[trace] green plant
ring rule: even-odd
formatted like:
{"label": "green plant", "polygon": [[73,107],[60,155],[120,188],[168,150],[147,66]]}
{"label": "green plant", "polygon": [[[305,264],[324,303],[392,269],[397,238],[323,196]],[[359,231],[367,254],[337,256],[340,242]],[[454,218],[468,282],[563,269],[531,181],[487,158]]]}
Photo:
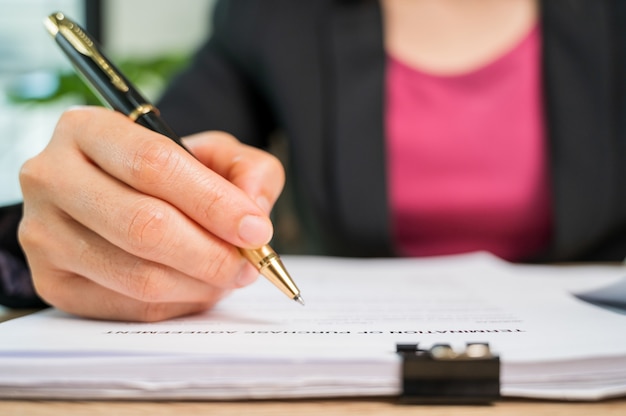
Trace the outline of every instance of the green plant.
{"label": "green plant", "polygon": [[[50,71],[25,74],[19,77],[7,87],[6,95],[9,101],[16,104],[27,103],[50,103],[68,97],[77,98],[80,102],[90,105],[100,105],[101,101],[97,97],[83,81],[75,71],[65,69],[57,71]],[[122,73],[147,95],[156,94],[164,87],[170,78],[188,62],[188,56],[174,55],[168,55],[154,58],[121,60],[116,64]]]}

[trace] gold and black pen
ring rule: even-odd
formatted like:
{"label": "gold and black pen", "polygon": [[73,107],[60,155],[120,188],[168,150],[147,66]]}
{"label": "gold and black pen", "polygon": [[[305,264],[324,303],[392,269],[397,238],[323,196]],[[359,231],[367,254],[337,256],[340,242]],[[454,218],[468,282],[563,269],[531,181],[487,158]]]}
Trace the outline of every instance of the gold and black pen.
{"label": "gold and black pen", "polygon": [[[111,62],[100,52],[94,40],[77,24],[69,19],[61,13],[57,12],[47,17],[44,21],[45,26],[81,76],[100,98],[113,109],[126,115],[134,122],[163,135],[171,139],[186,149],[178,135],[166,124],[160,116],[157,108],[148,102]],[[250,261],[264,277],[268,279],[290,298],[304,305],[300,292],[287,271],[279,257],[268,244],[258,249],[240,249],[241,254]]]}

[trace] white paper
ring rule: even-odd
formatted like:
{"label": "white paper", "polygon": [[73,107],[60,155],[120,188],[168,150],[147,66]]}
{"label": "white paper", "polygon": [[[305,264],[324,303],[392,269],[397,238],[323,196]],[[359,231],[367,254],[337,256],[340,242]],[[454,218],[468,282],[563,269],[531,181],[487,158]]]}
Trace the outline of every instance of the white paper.
{"label": "white paper", "polygon": [[578,400],[592,400],[626,394],[626,317],[583,301],[572,294],[613,284],[625,274],[621,267],[549,267],[515,266],[483,253],[470,255],[424,259],[347,259],[287,256],[284,261],[303,293],[305,308],[288,299],[265,280],[237,292],[213,310],[200,315],[151,324],[126,323],[85,320],[52,310],[0,324],[0,397],[141,398],[178,398],[209,399],[397,395],[400,391],[400,361],[395,352],[396,343],[414,342],[424,347],[443,342],[460,349],[468,342],[488,342],[502,360],[502,395]]}

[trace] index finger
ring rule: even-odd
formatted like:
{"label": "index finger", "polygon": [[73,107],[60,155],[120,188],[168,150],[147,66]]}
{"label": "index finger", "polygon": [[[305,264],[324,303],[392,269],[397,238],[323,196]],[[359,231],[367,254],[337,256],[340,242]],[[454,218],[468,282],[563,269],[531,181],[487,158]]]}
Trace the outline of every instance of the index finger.
{"label": "index finger", "polygon": [[57,128],[70,128],[76,143],[82,153],[107,173],[141,192],[161,199],[173,205],[212,233],[234,245],[245,248],[257,248],[268,242],[273,232],[271,223],[266,214],[246,193],[217,173],[209,169],[188,152],[172,140],[134,123],[121,114],[100,108],[87,108],[66,113],[65,122]]}

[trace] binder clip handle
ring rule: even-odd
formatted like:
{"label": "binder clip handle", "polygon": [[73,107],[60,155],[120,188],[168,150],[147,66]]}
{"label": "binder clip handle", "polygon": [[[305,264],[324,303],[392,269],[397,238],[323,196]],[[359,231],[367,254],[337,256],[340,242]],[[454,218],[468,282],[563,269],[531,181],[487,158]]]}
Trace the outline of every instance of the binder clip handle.
{"label": "binder clip handle", "polygon": [[468,343],[462,351],[456,351],[448,344],[434,344],[428,349],[420,349],[417,344],[396,344],[396,350],[402,359],[402,393],[400,397],[400,403],[416,404],[425,403],[456,404],[487,404],[500,399],[500,361],[498,356],[492,353],[488,343],[479,343]]}

